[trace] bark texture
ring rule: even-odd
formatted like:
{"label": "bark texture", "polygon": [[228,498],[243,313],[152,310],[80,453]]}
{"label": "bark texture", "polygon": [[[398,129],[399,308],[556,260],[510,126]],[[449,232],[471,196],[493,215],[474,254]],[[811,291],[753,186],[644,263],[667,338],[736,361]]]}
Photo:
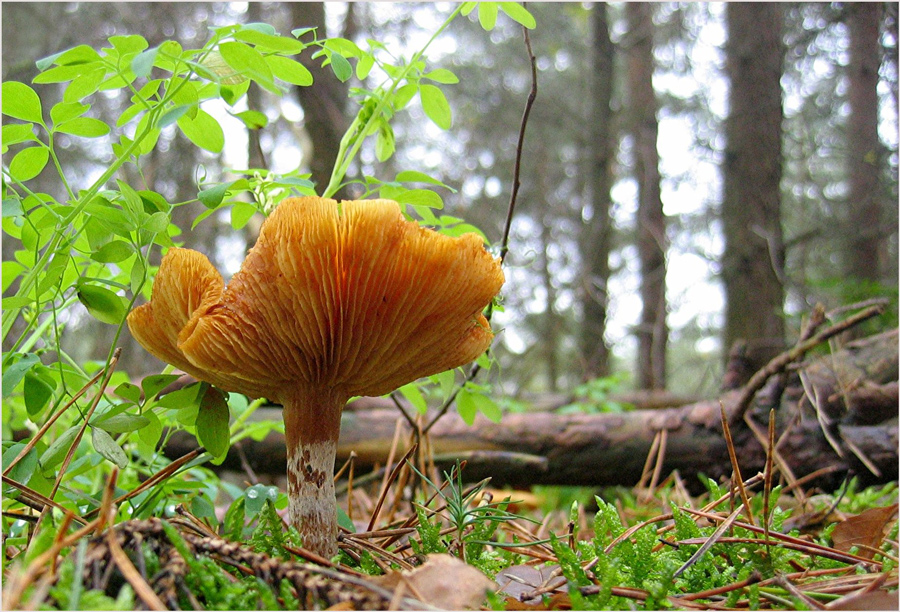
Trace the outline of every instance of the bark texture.
{"label": "bark texture", "polygon": [[730,105],[726,128],[727,141],[724,164],[724,197],[722,205],[722,218],[726,245],[721,264],[726,296],[725,347],[729,349],[739,340],[745,341],[751,373],[783,349],[784,335],[783,309],[784,291],[783,283],[784,251],[781,222],[782,132],[783,115],[780,82],[784,52],[781,7],[775,3],[729,3],[726,8],[728,29],[726,69],[730,82]]}
{"label": "bark texture", "polygon": [[846,10],[850,36],[850,61],[847,72],[850,112],[847,136],[848,158],[849,199],[847,203],[848,225],[854,231],[848,232],[847,273],[850,278],[874,282],[881,280],[882,258],[886,251],[881,211],[882,205],[879,190],[879,160],[881,147],[878,135],[878,106],[877,89],[880,60],[879,23],[881,4],[863,2],[848,4]]}
{"label": "bark texture", "polygon": [[581,301],[583,317],[581,337],[579,343],[585,379],[610,375],[609,350],[604,338],[606,324],[608,299],[607,284],[610,276],[609,255],[611,249],[612,223],[610,215],[611,161],[614,145],[611,126],[612,116],[611,103],[613,91],[613,69],[614,49],[610,38],[606,3],[595,3],[591,10],[592,38],[592,115],[590,125],[590,144],[588,149],[590,157],[588,191],[591,210],[589,216],[583,214],[584,223],[580,240],[582,263]]}
{"label": "bark texture", "polygon": [[626,49],[628,86],[632,133],[634,140],[634,172],[638,185],[638,213],[636,239],[641,268],[640,292],[642,303],[641,319],[637,329],[638,347],[637,375],[639,389],[661,389],[665,387],[667,338],[665,283],[667,242],[659,173],[657,102],[652,80],[654,73],[652,3],[636,2],[625,5],[629,31],[628,45]]}

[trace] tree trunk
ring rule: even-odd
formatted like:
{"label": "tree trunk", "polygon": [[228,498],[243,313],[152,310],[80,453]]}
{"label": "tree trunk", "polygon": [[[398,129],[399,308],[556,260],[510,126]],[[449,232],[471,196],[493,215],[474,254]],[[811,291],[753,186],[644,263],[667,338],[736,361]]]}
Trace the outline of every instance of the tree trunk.
{"label": "tree trunk", "polygon": [[868,282],[870,286],[863,289],[871,292],[871,284],[881,280],[882,259],[886,250],[881,211],[882,204],[879,192],[880,158],[881,148],[878,135],[878,106],[877,89],[880,60],[879,33],[879,17],[882,5],[875,3],[850,3],[846,8],[850,37],[850,62],[847,70],[850,113],[847,132],[849,193],[848,206],[848,227],[854,230],[847,233],[849,241],[846,263],[848,278]]}
{"label": "tree trunk", "polygon": [[[304,112],[304,127],[312,140],[313,157],[310,161],[311,179],[315,184],[317,193],[321,194],[328,184],[338,153],[342,136],[349,125],[345,112],[347,95],[347,84],[339,82],[329,66],[321,67],[322,59],[311,59],[312,53],[303,53],[299,59],[313,75],[314,81],[311,86],[294,88]],[[326,37],[325,4],[321,2],[295,2],[290,4],[292,28],[305,27],[317,27],[317,36],[321,39]],[[335,197],[343,197],[340,190]]]}
{"label": "tree trunk", "polygon": [[729,3],[726,8],[729,33],[726,66],[730,82],[730,107],[727,121],[722,214],[725,242],[722,268],[726,297],[724,345],[727,350],[739,340],[746,341],[750,371],[754,371],[783,349],[784,337],[783,304],[784,247],[781,223],[782,129],[781,75],[784,52],[781,7],[775,3]]}
{"label": "tree trunk", "polygon": [[580,247],[582,262],[581,304],[583,316],[580,349],[585,379],[608,376],[610,372],[609,349],[604,339],[608,300],[607,285],[610,277],[609,258],[612,233],[610,188],[611,184],[610,160],[614,146],[611,133],[614,49],[610,38],[607,20],[607,7],[605,3],[595,3],[591,10],[593,76],[592,81],[592,106],[589,128],[591,132],[589,154],[591,158],[588,182],[590,214],[583,214],[584,223],[581,234]]}
{"label": "tree trunk", "polygon": [[638,213],[636,239],[641,267],[641,283],[642,315],[637,329],[638,345],[637,382],[640,389],[660,389],[666,386],[666,356],[667,338],[665,284],[667,239],[661,192],[659,171],[657,103],[652,81],[654,71],[652,5],[644,2],[626,3],[629,37],[627,51],[627,75],[631,121],[631,130],[634,140],[635,175],[638,183]]}
{"label": "tree trunk", "polygon": [[546,309],[543,316],[541,333],[543,337],[547,378],[547,392],[556,393],[559,374],[558,351],[558,326],[554,306],[556,299],[556,293],[550,268],[550,251],[554,245],[551,233],[552,219],[548,211],[543,215],[541,229],[541,242],[540,273],[546,296]]}

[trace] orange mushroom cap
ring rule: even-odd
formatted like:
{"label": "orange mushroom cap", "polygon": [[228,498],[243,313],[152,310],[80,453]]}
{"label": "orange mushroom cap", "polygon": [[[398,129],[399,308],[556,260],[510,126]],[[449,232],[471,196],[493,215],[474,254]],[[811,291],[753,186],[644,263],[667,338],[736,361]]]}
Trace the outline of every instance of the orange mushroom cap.
{"label": "orange mushroom cap", "polygon": [[489,347],[493,335],[482,311],[505,282],[499,260],[491,256],[476,233],[451,238],[404,219],[396,202],[385,200],[337,201],[315,197],[284,200],[262,225],[259,239],[227,287],[206,256],[188,249],[171,248],[162,260],[149,303],[133,310],[127,319],[132,334],[150,353],[198,378],[228,390],[283,403],[298,386],[328,389],[342,397],[384,394],[408,382],[470,362]]}

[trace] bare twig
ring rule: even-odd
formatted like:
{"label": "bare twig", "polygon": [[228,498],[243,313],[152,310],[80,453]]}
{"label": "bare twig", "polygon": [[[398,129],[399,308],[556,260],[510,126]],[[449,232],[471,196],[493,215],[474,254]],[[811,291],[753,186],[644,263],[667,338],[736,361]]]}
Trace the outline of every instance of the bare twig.
{"label": "bare twig", "polygon": [[749,497],[746,490],[740,470],[739,465],[735,451],[730,429],[723,404],[720,402],[721,417],[726,444],[732,465],[733,471],[734,484],[737,488],[744,506],[747,510],[746,515],[749,523],[754,524]]}
{"label": "bare twig", "polygon": [[391,484],[397,477],[401,469],[405,467],[407,461],[417,447],[417,445],[413,445],[404,456],[395,466],[388,477],[383,487],[375,508],[372,514],[366,531],[371,531],[377,519]]}
{"label": "bare twig", "polygon": [[802,358],[807,352],[821,343],[843,332],[868,319],[881,314],[885,311],[885,305],[879,304],[870,307],[840,322],[826,328],[809,339],[799,343],[789,350],[772,359],[765,367],[755,373],[742,389],[741,394],[729,418],[730,425],[734,425],[743,418],[757,392],[761,389],[770,377],[784,370],[789,364]]}
{"label": "bare twig", "polygon": [[[519,134],[517,142],[511,194],[500,249],[499,256],[502,264],[509,250],[509,237],[519,189],[521,184],[521,162],[526,128],[531,111],[537,95],[537,75],[536,58],[532,50],[528,29],[523,26],[523,35],[531,70],[531,88],[528,95],[520,124]],[[462,385],[455,390],[425,427],[421,429],[421,435],[427,434],[437,421],[445,415],[455,400]],[[481,366],[475,363],[466,378],[466,382],[473,380],[480,370]],[[492,304],[487,310],[486,317],[489,322],[493,311]]]}

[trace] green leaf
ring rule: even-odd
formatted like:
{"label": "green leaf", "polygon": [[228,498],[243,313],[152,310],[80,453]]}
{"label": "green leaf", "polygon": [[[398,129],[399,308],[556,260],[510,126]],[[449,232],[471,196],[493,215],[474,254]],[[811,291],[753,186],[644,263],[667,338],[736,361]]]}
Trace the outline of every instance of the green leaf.
{"label": "green leaf", "polygon": [[221,97],[229,106],[233,106],[238,101],[246,94],[250,85],[250,80],[245,79],[238,83],[233,85],[222,85],[220,92]]}
{"label": "green leaf", "polygon": [[337,514],[338,518],[337,521],[339,526],[345,528],[351,533],[357,533],[357,527],[347,513],[339,505],[337,509]]}
{"label": "green leaf", "polygon": [[217,153],[221,152],[224,146],[224,134],[222,129],[218,122],[210,115],[203,110],[199,110],[196,117],[192,120],[185,116],[180,117],[177,121],[179,127],[187,138],[197,146],[213,153]]}
{"label": "green leaf", "polygon": [[55,128],[55,131],[82,137],[90,138],[94,138],[106,135],[110,132],[110,128],[104,122],[97,119],[86,117],[79,117],[66,122],[62,125]]}
{"label": "green leaf", "polygon": [[147,410],[143,414],[148,420],[148,425],[138,430],[139,445],[141,445],[151,453],[162,436],[163,427],[159,417],[153,411]]}
{"label": "green leaf", "polygon": [[270,24],[263,22],[251,22],[241,26],[235,31],[247,30],[251,30],[262,33],[272,35],[276,35],[277,33],[276,29]]}
{"label": "green leaf", "polygon": [[356,76],[360,81],[364,81],[374,66],[375,61],[373,55],[369,54],[365,54],[358,60],[356,68]]}
{"label": "green leaf", "polygon": [[128,382],[123,382],[116,387],[114,391],[115,394],[135,404],[140,403],[141,390],[138,386]]}
{"label": "green leaf", "polygon": [[146,270],[142,258],[138,258],[133,262],[130,273],[129,287],[133,294],[138,294],[146,281]]}
{"label": "green leaf", "polygon": [[2,142],[4,147],[25,142],[38,141],[33,129],[34,123],[26,123],[24,124],[7,124],[2,127]]}
{"label": "green leaf", "polygon": [[160,391],[180,378],[179,374],[160,374],[145,377],[140,384],[143,391],[145,400],[149,400],[156,396]]}
{"label": "green leaf", "polygon": [[313,82],[313,77],[309,70],[298,61],[288,58],[275,55],[264,58],[275,77],[292,84],[300,86],[310,86]]}
{"label": "green leaf", "polygon": [[203,495],[199,495],[194,497],[191,501],[191,514],[198,518],[203,519],[203,518],[216,519],[215,509],[211,502]]}
{"label": "green leaf", "polygon": [[230,41],[219,44],[219,51],[222,57],[229,66],[238,72],[260,83],[273,84],[273,74],[264,57],[258,51],[243,43]]}
{"label": "green leaf", "polygon": [[395,111],[399,111],[405,107],[415,95],[418,91],[418,83],[407,83],[395,91],[393,96],[392,105]]}
{"label": "green leaf", "polygon": [[154,62],[159,51],[159,46],[142,52],[134,57],[131,64],[131,68],[136,76],[146,78],[150,76]]}
{"label": "green leaf", "polygon": [[63,102],[76,102],[96,92],[106,76],[106,67],[100,67],[100,68],[84,73],[72,81],[66,88],[63,98]]}
{"label": "green leaf", "polygon": [[130,243],[123,240],[112,240],[90,255],[91,259],[100,263],[120,263],[135,254],[134,248]]}
{"label": "green leaf", "polygon": [[439,209],[443,209],[443,202],[441,197],[436,192],[425,189],[412,189],[401,193],[397,198],[397,203],[415,206],[422,206],[430,208]]}
{"label": "green leaf", "polygon": [[461,389],[456,398],[456,404],[457,410],[460,416],[466,424],[471,426],[473,424],[478,411],[474,400],[471,393],[465,389]]}
{"label": "green leaf", "polygon": [[325,40],[324,45],[328,49],[344,57],[358,57],[364,54],[362,50],[352,41],[346,38],[335,37]]}
{"label": "green leaf", "polygon": [[56,60],[67,52],[67,50],[64,50],[51,55],[40,59],[35,62],[36,67],[41,71],[45,70],[54,64]]}
{"label": "green leaf", "polygon": [[440,387],[442,396],[442,401],[446,401],[450,396],[455,385],[456,374],[454,370],[446,370],[446,371],[436,375],[435,376]]}
{"label": "green leaf", "polygon": [[62,462],[68,451],[72,445],[80,429],[80,425],[74,425],[61,434],[42,454],[39,461],[44,471],[50,470]]}
{"label": "green leaf", "polygon": [[196,105],[188,104],[186,105],[175,106],[164,112],[157,122],[157,128],[163,128],[177,121]]}
{"label": "green leaf", "polygon": [[387,121],[382,121],[376,139],[375,150],[376,156],[379,161],[384,162],[392,156],[395,150],[395,140],[394,133],[390,125]]}
{"label": "green leaf", "polygon": [[331,67],[336,77],[342,82],[346,82],[353,74],[353,70],[348,60],[343,56],[337,53],[332,53],[331,58]]}
{"label": "green leaf", "polygon": [[[181,409],[187,407],[199,407],[199,400],[198,396],[203,385],[199,383],[194,383],[182,389],[167,394],[158,400],[157,406],[173,409]],[[193,425],[193,419],[191,422],[186,424]]]}
{"label": "green leaf", "polygon": [[125,299],[106,288],[85,283],[79,283],[77,291],[78,298],[92,316],[102,322],[114,325],[119,325],[127,313],[127,303]]}
{"label": "green leaf", "polygon": [[9,165],[9,170],[11,177],[18,181],[24,182],[32,179],[39,175],[49,161],[49,149],[41,146],[27,148],[22,150],[14,156]]}
{"label": "green leaf", "polygon": [[237,40],[253,44],[260,47],[288,55],[294,55],[300,53],[306,48],[305,44],[295,38],[274,35],[265,33],[252,29],[243,29],[234,33],[233,37]]}
{"label": "green leaf", "polygon": [[30,417],[36,415],[47,406],[56,388],[56,381],[50,376],[49,371],[46,366],[38,365],[26,373],[24,380],[24,400],[27,411]]}
{"label": "green leaf", "polygon": [[51,119],[54,124],[60,124],[80,116],[89,110],[91,106],[78,102],[62,102],[53,106],[50,111],[50,115]]}
{"label": "green leaf", "polygon": [[489,31],[495,28],[498,11],[498,7],[496,2],[478,2],[478,16],[480,24],[484,30]]}
{"label": "green leaf", "polygon": [[461,9],[461,14],[464,16],[468,16],[477,6],[479,2],[464,2]]}
{"label": "green leaf", "polygon": [[231,226],[236,230],[243,228],[257,211],[255,205],[239,202],[232,207],[231,216]]}
{"label": "green leaf", "polygon": [[59,65],[76,65],[93,63],[101,60],[100,56],[95,49],[87,45],[82,44],[52,56],[54,58],[52,63]]}
{"label": "green leaf", "polygon": [[242,121],[247,128],[252,130],[256,130],[264,128],[268,125],[268,119],[264,113],[252,110],[248,110],[237,113],[233,115]]}
{"label": "green leaf", "polygon": [[96,419],[92,424],[95,428],[99,428],[110,433],[127,433],[139,430],[150,424],[150,420],[145,416],[126,414],[119,414],[104,418]]}
{"label": "green leaf", "polygon": [[228,189],[232,186],[235,181],[226,183],[222,183],[210,188],[199,191],[198,198],[208,209],[214,209],[219,206],[227,193]]}
{"label": "green leaf", "polygon": [[482,413],[488,419],[495,423],[499,423],[502,418],[502,412],[500,408],[493,399],[483,394],[478,393],[470,395],[478,411]]}
{"label": "green leaf", "polygon": [[9,260],[2,262],[2,291],[6,292],[11,285],[11,284],[27,269],[16,261]]}
{"label": "green leaf", "polygon": [[512,19],[518,23],[529,29],[534,29],[536,26],[536,21],[530,12],[521,4],[517,2],[499,2],[499,8]]}
{"label": "green leaf", "polygon": [[437,87],[433,85],[424,84],[420,86],[419,91],[423,109],[426,115],[430,119],[440,128],[447,130],[451,127],[452,121],[451,110],[448,102],[442,91]]}
{"label": "green leaf", "polygon": [[144,50],[149,46],[145,38],[139,35],[114,35],[109,37],[109,41],[118,52],[121,55],[138,52]]}
{"label": "green leaf", "polygon": [[454,84],[459,82],[458,78],[454,73],[447,69],[439,68],[423,75],[422,77],[443,84]]}
{"label": "green leaf", "polygon": [[92,427],[92,443],[95,450],[102,456],[116,465],[121,469],[128,467],[129,461],[128,457],[122,449],[108,433],[98,427]]}
{"label": "green leaf", "polygon": [[64,66],[57,66],[35,76],[32,82],[38,84],[59,83],[71,81],[93,68],[83,65],[66,65]]}
{"label": "green leaf", "polygon": [[153,214],[146,218],[142,225],[142,229],[152,234],[158,234],[163,232],[168,228],[169,218],[165,212],[160,211]]}
{"label": "green leaf", "polygon": [[[9,477],[13,480],[20,483],[27,483],[31,476],[35,471],[38,465],[38,457],[36,449],[32,448],[16,465],[9,473]],[[25,447],[26,443],[17,443],[10,446],[3,454],[0,463],[4,466],[8,466],[18,455]]]}
{"label": "green leaf", "polygon": [[10,81],[2,83],[2,113],[8,116],[26,121],[43,124],[41,102],[36,92],[26,84],[14,81]]}
{"label": "green leaf", "polygon": [[220,457],[226,454],[229,447],[230,438],[229,425],[230,415],[228,405],[223,393],[214,387],[209,386],[202,399],[199,411],[195,422],[198,440],[213,457]]}
{"label": "green leaf", "polygon": [[399,390],[403,395],[414,407],[419,413],[424,415],[427,411],[427,403],[416,383],[410,383],[399,388]]}
{"label": "green leaf", "polygon": [[455,191],[447,185],[439,180],[423,172],[411,170],[405,170],[407,171],[402,171],[396,175],[395,180],[396,182],[405,183],[425,183],[443,187]]}

